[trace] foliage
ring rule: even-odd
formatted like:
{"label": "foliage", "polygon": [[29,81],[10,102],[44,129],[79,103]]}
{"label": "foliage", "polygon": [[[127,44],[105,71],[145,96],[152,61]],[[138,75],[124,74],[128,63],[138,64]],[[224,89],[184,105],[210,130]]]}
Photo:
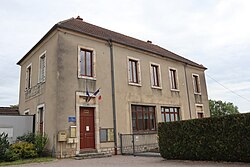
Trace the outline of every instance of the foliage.
{"label": "foliage", "polygon": [[19,104],[15,104],[17,105],[10,105],[10,108],[17,109],[19,109]]}
{"label": "foliage", "polygon": [[28,133],[27,133],[22,136],[18,136],[17,139],[19,141],[27,142],[35,144],[35,134],[30,132]]}
{"label": "foliage", "polygon": [[234,106],[234,104],[230,102],[222,102],[221,100],[215,101],[217,100],[209,100],[209,106],[211,114],[212,117],[223,116],[229,115],[232,114],[237,114],[239,113],[238,108],[237,106]]}
{"label": "foliage", "polygon": [[42,135],[44,134],[38,133],[36,134],[32,133],[28,133],[18,137],[16,138],[20,141],[22,141],[32,143],[33,143],[36,149],[38,155],[41,156],[42,156],[45,150],[45,147],[48,141],[48,138],[46,134]]}
{"label": "foliage", "polygon": [[46,134],[42,135],[44,134],[38,133],[40,134],[36,134],[35,137],[35,142],[34,144],[36,148],[36,150],[39,156],[43,156],[42,155],[45,150],[45,147],[48,141],[48,138]]}
{"label": "foliage", "polygon": [[3,133],[1,134],[0,135],[0,161],[3,161],[5,159],[5,155],[4,157],[6,151],[9,147],[8,134]]}
{"label": "foliage", "polygon": [[9,149],[6,153],[5,156],[6,154],[6,160],[8,161],[12,161],[20,159],[24,159],[36,157],[37,155],[37,154],[34,144],[26,142],[17,142],[19,143],[15,143],[11,145]]}
{"label": "foliage", "polygon": [[242,114],[230,115],[222,117],[218,117],[199,119],[190,120],[174,122],[163,123],[159,123],[158,129],[159,141],[160,152],[162,156],[167,159],[176,159],[199,160],[226,161],[235,161],[250,162],[250,134],[249,136],[250,128],[250,113],[246,114]]}

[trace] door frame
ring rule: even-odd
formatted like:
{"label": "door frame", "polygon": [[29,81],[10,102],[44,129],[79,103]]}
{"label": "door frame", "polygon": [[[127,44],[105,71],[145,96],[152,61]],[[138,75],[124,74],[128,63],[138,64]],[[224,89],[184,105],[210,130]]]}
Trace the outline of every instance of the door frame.
{"label": "door frame", "polygon": [[76,129],[77,139],[78,141],[76,147],[76,154],[79,154],[80,152],[80,109],[81,107],[94,108],[94,116],[95,136],[95,148],[99,153],[100,149],[100,133],[99,131],[100,123],[99,116],[100,118],[98,100],[95,99],[95,97],[93,97],[95,102],[93,103],[89,103],[87,104],[85,99],[86,97],[86,93],[84,92],[76,92],[76,112]]}

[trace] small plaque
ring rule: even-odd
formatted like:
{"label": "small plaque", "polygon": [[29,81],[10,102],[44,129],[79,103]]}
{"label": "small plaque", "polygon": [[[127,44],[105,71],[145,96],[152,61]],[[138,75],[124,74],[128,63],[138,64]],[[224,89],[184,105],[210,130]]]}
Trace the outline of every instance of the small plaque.
{"label": "small plaque", "polygon": [[87,132],[90,131],[90,127],[88,126],[86,126],[86,130]]}
{"label": "small plaque", "polygon": [[68,122],[76,122],[76,117],[68,117]]}

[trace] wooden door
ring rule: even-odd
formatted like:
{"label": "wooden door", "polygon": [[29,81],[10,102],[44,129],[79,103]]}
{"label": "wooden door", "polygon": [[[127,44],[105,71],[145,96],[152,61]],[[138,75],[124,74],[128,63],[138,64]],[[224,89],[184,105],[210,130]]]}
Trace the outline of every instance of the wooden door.
{"label": "wooden door", "polygon": [[80,108],[80,149],[95,149],[95,136],[94,119],[94,108],[90,108],[82,107],[84,108]]}

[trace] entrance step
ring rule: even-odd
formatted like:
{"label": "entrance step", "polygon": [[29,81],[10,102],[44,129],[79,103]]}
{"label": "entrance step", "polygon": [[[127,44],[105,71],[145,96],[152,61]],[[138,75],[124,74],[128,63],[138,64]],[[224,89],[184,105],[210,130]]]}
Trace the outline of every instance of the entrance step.
{"label": "entrance step", "polygon": [[90,152],[88,153],[82,153],[75,156],[75,159],[78,160],[87,159],[96,158],[100,158],[111,157],[112,155],[113,154],[103,153],[96,153]]}

